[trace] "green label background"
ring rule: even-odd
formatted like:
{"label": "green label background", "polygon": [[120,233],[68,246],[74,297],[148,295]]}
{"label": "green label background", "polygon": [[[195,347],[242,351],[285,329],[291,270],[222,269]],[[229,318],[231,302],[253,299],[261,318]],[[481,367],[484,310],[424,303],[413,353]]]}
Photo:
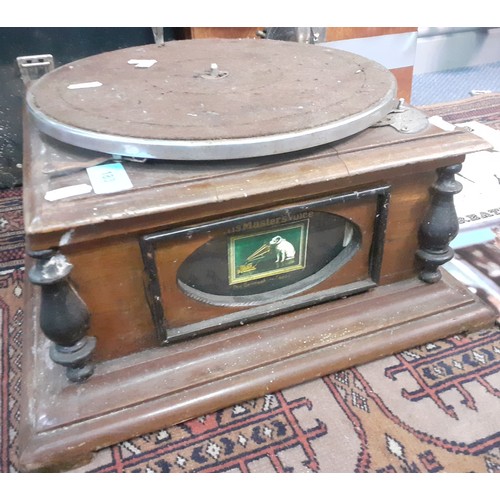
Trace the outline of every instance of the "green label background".
{"label": "green label background", "polygon": [[[292,226],[285,226],[275,227],[265,231],[243,236],[231,237],[229,243],[229,276],[230,284],[254,280],[278,274],[286,273],[305,268],[306,262],[306,255],[308,220]],[[246,259],[264,244],[268,244],[271,239],[278,235],[290,242],[294,247],[296,251],[295,259],[292,261],[286,261],[279,266],[275,263],[276,255],[272,250],[264,259],[252,262],[256,266],[256,270],[243,273],[238,276],[237,271],[239,267],[246,264]]]}

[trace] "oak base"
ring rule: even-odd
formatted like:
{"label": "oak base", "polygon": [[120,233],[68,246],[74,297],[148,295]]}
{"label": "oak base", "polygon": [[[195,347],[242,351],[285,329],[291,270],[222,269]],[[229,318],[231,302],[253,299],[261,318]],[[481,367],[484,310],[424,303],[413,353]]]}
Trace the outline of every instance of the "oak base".
{"label": "oak base", "polygon": [[90,460],[94,451],[121,441],[166,427],[268,393],[441,338],[490,326],[495,322],[495,312],[447,273],[443,273],[443,280],[434,284],[425,284],[416,278],[380,287],[358,295],[286,314],[167,347],[160,347],[97,365],[92,379],[78,384],[68,382],[62,367],[54,365],[48,356],[48,342],[37,327],[39,310],[38,291],[27,285],[29,295],[24,343],[23,380],[18,468],[24,471],[69,469]]}

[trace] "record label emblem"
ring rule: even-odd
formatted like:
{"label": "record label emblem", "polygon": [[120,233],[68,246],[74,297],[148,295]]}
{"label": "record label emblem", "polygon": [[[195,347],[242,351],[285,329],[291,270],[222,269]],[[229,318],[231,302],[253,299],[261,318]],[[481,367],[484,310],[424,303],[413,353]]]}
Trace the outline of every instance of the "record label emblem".
{"label": "record label emblem", "polygon": [[231,285],[260,279],[304,269],[306,265],[306,254],[308,234],[308,219],[298,224],[277,227],[264,231],[242,236],[234,236],[229,239],[228,247],[229,267],[229,284]]}

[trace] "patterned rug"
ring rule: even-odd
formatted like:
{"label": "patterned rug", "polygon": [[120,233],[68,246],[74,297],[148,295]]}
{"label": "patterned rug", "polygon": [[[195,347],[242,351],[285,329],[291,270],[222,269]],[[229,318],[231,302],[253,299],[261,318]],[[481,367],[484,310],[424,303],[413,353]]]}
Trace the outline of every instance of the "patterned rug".
{"label": "patterned rug", "polygon": [[[494,328],[466,336],[459,335],[413,349],[284,390],[112,446],[96,453],[92,462],[74,472],[433,472],[500,472],[500,331]],[[20,364],[23,322],[23,237],[21,188],[0,191],[0,319],[2,328],[0,342],[0,472],[16,472],[17,428],[19,417]],[[476,119],[500,129],[500,95],[470,99],[465,102],[427,111],[455,122]],[[500,264],[500,246],[495,265]]]}

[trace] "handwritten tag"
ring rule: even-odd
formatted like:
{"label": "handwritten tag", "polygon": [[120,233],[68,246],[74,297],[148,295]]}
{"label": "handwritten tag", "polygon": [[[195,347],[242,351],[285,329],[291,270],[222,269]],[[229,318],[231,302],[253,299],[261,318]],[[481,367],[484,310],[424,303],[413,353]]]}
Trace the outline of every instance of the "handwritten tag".
{"label": "handwritten tag", "polygon": [[113,193],[130,189],[133,187],[132,183],[125,169],[121,163],[112,163],[108,164],[93,166],[86,169],[95,194],[104,194]]}

